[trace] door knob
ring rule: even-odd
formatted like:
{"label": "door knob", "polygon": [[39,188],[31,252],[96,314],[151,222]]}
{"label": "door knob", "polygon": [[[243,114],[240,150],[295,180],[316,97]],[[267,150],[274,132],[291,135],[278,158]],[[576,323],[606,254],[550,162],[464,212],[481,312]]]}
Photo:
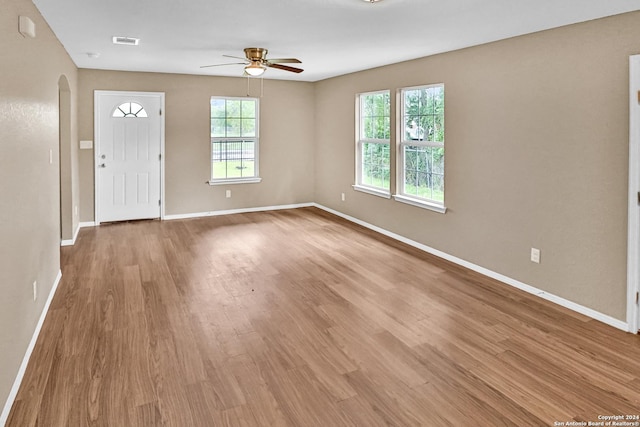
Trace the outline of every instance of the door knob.
{"label": "door knob", "polygon": [[104,163],[100,164],[99,163],[98,167],[103,168],[107,167],[106,166],[106,164]]}

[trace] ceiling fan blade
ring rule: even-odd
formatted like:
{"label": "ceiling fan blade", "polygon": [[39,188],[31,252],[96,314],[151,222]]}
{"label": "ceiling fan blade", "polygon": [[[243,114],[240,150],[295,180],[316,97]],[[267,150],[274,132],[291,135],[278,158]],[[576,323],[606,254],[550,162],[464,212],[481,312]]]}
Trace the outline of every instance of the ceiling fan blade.
{"label": "ceiling fan blade", "polygon": [[242,62],[243,63],[238,62],[236,63],[232,63],[216,64],[210,65],[200,66],[200,68],[205,68],[222,66],[231,65],[246,65],[246,63]]}
{"label": "ceiling fan blade", "polygon": [[265,65],[269,67],[283,70],[296,73],[300,73],[304,71],[303,69],[288,66],[272,63],[267,62]]}
{"label": "ceiling fan blade", "polygon": [[301,63],[301,61],[295,58],[279,58],[273,59],[269,58],[271,59],[267,59],[267,62],[272,63]]}
{"label": "ceiling fan blade", "polygon": [[225,55],[227,54],[221,56],[235,59],[239,59],[245,61],[247,61],[247,58],[240,57],[229,55]]}

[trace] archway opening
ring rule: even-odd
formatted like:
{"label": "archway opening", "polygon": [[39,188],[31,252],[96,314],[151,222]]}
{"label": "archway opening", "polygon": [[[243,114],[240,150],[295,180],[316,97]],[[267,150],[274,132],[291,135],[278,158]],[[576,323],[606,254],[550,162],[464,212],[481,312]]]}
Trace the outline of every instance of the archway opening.
{"label": "archway opening", "polygon": [[72,192],[71,153],[72,149],[71,126],[71,92],[69,82],[65,75],[61,75],[58,82],[59,96],[59,156],[60,200],[60,234],[61,242],[68,241],[73,239],[73,207]]}

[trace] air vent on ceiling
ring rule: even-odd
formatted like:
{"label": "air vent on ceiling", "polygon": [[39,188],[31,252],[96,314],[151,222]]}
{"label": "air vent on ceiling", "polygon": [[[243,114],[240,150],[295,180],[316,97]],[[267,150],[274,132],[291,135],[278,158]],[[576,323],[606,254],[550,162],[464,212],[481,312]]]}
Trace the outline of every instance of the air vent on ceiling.
{"label": "air vent on ceiling", "polygon": [[127,45],[129,45],[134,46],[139,44],[140,39],[136,38],[128,37],[114,36],[112,40],[114,44]]}

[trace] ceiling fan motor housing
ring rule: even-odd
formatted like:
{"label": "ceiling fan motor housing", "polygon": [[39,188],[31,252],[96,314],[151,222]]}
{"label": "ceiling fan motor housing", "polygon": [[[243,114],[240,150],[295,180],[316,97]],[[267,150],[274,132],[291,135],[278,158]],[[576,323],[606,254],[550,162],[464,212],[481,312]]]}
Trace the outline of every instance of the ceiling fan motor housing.
{"label": "ceiling fan motor housing", "polygon": [[253,48],[245,48],[244,51],[247,59],[251,61],[261,61],[265,60],[268,50],[263,48],[255,48],[251,47]]}

